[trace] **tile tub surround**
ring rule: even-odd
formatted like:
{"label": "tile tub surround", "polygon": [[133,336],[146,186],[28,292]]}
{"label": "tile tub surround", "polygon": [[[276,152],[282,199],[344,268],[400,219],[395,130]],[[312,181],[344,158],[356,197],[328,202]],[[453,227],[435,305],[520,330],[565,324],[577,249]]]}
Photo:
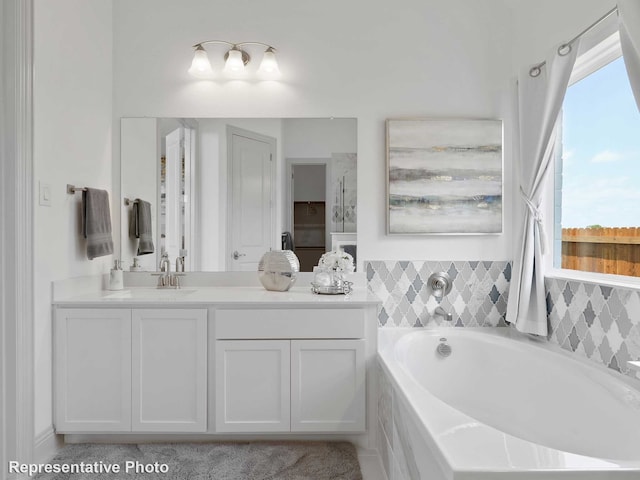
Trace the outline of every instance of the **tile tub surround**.
{"label": "tile tub surround", "polygon": [[453,314],[453,324],[457,326],[475,327],[482,326],[506,326],[505,320],[509,284],[511,277],[511,262],[503,261],[368,261],[364,262],[368,290],[383,302],[378,317],[379,327],[422,327],[431,324],[449,324],[439,316],[431,317],[429,312],[433,312],[438,303],[427,287],[426,282],[433,272],[447,271],[452,280],[452,290],[440,303],[445,311]]}
{"label": "tile tub surround", "polygon": [[414,480],[425,478],[432,480],[444,480],[445,476],[421,434],[415,430],[417,419],[412,418],[407,407],[401,403],[399,394],[394,387],[392,381],[381,365],[376,361],[376,372],[379,389],[377,397],[378,415],[376,426],[377,449],[380,455],[385,472],[389,480]]}
{"label": "tile tub surround", "polygon": [[562,348],[593,360],[619,372],[640,378],[640,372],[633,372],[626,361],[640,359],[640,292],[634,289],[621,288],[554,278],[545,278],[547,308],[551,334],[547,338],[552,342],[559,344]]}

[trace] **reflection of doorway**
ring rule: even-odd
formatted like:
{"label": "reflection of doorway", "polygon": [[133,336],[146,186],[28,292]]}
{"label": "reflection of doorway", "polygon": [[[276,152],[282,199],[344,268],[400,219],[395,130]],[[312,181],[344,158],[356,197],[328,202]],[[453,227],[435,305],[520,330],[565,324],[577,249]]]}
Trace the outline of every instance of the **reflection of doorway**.
{"label": "reflection of doorway", "polygon": [[326,178],[327,164],[301,164],[291,163],[292,175],[291,194],[292,198],[294,250],[300,261],[300,270],[304,272],[311,272],[318,263],[320,257],[326,250],[326,240],[327,236],[326,219],[327,212],[326,205]]}
{"label": "reflection of doorway", "polygon": [[158,197],[158,246],[157,251],[168,254],[169,258],[183,257],[186,271],[192,270],[195,264],[194,257],[194,206],[192,201],[193,181],[192,170],[195,160],[196,129],[189,126],[185,120],[170,121],[182,125],[162,135]]}
{"label": "reflection of doorway", "polygon": [[228,239],[226,251],[228,270],[237,271],[256,271],[261,256],[272,248],[276,239],[273,190],[274,182],[276,139],[230,126],[227,129],[228,169],[229,177],[228,188]]}

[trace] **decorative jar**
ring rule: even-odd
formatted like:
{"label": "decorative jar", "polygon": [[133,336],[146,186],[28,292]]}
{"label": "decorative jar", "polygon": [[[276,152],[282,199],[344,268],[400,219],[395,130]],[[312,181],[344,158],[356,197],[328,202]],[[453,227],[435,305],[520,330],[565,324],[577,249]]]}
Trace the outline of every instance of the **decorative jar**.
{"label": "decorative jar", "polygon": [[258,273],[260,281],[266,290],[275,291],[287,291],[295,283],[300,267],[299,260],[293,251],[289,250],[278,250],[266,252],[260,260],[258,267]]}

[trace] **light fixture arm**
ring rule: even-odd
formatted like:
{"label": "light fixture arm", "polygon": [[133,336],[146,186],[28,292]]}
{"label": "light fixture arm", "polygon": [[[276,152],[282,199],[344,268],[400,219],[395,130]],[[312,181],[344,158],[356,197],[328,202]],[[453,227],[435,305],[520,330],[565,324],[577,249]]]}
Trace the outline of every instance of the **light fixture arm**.
{"label": "light fixture arm", "polygon": [[263,43],[259,42],[242,42],[235,45],[239,47],[246,45],[256,45],[266,47],[268,51],[269,50],[273,52],[277,51],[276,50],[273,46]]}
{"label": "light fixture arm", "polygon": [[219,44],[226,45],[232,47],[236,45],[230,42],[219,40],[207,40],[193,45],[193,48],[197,48],[201,47],[206,44]]}
{"label": "light fixture arm", "polygon": [[247,42],[233,43],[225,41],[219,40],[207,40],[193,45],[193,48],[197,48],[207,44],[220,44],[229,46],[233,48],[240,48],[246,45],[256,45],[265,47],[270,50],[274,52],[276,51],[276,48],[270,45],[260,42]]}

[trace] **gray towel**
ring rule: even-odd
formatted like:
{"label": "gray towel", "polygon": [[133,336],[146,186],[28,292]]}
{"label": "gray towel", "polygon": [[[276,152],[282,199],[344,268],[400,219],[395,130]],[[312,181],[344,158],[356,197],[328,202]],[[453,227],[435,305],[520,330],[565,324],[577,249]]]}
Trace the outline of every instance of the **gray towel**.
{"label": "gray towel", "polygon": [[134,228],[135,237],[139,239],[138,246],[137,255],[154,254],[154,247],[152,235],[152,227],[151,204],[148,202],[137,198],[133,206]]}
{"label": "gray towel", "polygon": [[83,191],[82,198],[83,234],[87,241],[87,255],[90,260],[97,257],[108,255],[113,253],[113,244],[108,192],[100,189],[87,188]]}
{"label": "gray towel", "polygon": [[294,245],[293,238],[292,234],[288,231],[286,231],[282,233],[282,249],[285,250],[294,250]]}

